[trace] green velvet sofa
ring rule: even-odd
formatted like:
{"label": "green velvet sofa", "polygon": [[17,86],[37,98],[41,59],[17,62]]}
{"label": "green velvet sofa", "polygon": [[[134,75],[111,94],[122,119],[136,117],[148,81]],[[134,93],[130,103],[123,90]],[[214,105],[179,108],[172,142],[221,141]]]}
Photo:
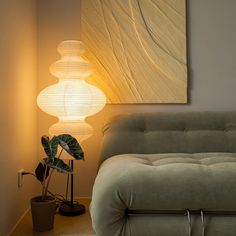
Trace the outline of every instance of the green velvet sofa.
{"label": "green velvet sofa", "polygon": [[236,113],[232,112],[221,113],[211,112],[195,112],[193,113],[152,113],[123,115],[114,119],[104,127],[104,136],[100,167],[95,182],[90,210],[93,224],[97,236],[206,236],[236,236]]}

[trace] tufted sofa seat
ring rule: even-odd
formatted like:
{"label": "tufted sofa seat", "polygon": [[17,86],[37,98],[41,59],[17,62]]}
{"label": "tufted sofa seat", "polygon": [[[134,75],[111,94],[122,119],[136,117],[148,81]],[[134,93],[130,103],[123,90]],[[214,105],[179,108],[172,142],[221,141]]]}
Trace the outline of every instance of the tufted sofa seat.
{"label": "tufted sofa seat", "polygon": [[179,154],[125,154],[111,157],[104,162],[97,177],[96,184],[101,190],[95,189],[95,200],[97,195],[96,191],[103,192],[102,199],[115,204],[118,200],[117,210],[122,203],[122,210],[186,210],[184,209],[197,210],[202,209],[211,211],[224,210],[236,210],[236,153],[207,153],[185,154]]}
{"label": "tufted sofa seat", "polygon": [[171,214],[167,215],[150,214],[150,212],[171,211],[198,211],[202,208],[204,212],[236,212],[236,113],[205,113],[190,113],[132,114],[116,118],[105,126],[102,152],[100,166],[93,189],[91,208],[91,214],[95,231],[98,236],[193,236],[236,236],[236,215],[220,215],[214,216],[207,215],[202,223],[200,216],[192,216],[191,228],[190,232],[186,215]]}

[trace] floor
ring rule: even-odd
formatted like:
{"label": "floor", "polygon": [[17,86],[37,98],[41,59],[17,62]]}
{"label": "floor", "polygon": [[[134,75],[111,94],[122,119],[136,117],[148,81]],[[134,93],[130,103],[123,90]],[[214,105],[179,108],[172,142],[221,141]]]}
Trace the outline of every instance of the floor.
{"label": "floor", "polygon": [[82,215],[79,216],[69,217],[62,216],[58,214],[55,215],[54,229],[50,231],[42,233],[33,232],[31,216],[31,212],[28,212],[26,215],[19,224],[11,235],[12,236],[67,236],[95,236],[95,234],[92,228],[91,217],[90,219],[89,208],[88,210],[91,199],[80,199],[79,202],[80,203],[86,206],[86,213]]}

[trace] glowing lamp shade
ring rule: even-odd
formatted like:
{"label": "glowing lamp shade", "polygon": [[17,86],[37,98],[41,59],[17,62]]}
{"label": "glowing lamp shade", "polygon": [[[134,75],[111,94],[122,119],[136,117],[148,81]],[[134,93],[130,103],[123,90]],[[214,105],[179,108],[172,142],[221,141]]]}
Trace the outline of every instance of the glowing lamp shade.
{"label": "glowing lamp shade", "polygon": [[61,55],[61,59],[52,64],[50,68],[50,73],[59,79],[58,83],[50,86],[41,91],[37,98],[37,104],[43,111],[51,115],[58,117],[59,121],[48,129],[51,135],[58,135],[64,133],[70,134],[76,137],[78,141],[83,141],[92,135],[93,129],[90,125],[85,122],[85,118],[99,112],[104,106],[106,102],[106,97],[102,91],[94,86],[87,83],[84,79],[91,74],[91,67],[89,62],[82,58],[81,55],[84,51],[84,47],[82,42],[73,40],[68,40],[59,44],[58,51]]}

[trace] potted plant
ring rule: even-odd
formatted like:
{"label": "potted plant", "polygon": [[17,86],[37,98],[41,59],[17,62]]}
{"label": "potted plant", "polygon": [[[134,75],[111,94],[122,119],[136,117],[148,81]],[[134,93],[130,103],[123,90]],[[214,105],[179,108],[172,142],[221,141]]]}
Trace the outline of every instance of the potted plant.
{"label": "potted plant", "polygon": [[[54,216],[56,209],[56,203],[55,198],[48,194],[48,190],[50,182],[52,175],[55,170],[59,172],[68,174],[73,173],[71,169],[61,158],[63,151],[66,151],[69,155],[78,160],[84,159],[84,155],[83,151],[81,147],[75,138],[68,134],[63,134],[58,136],[54,136],[51,140],[48,136],[42,136],[41,141],[43,147],[45,152],[46,156],[38,165],[35,171],[36,178],[41,182],[42,186],[42,195],[31,198],[31,208],[33,223],[33,227],[35,231],[45,231],[49,230],[53,228],[54,220]],[[57,155],[59,147],[62,150]]]}

